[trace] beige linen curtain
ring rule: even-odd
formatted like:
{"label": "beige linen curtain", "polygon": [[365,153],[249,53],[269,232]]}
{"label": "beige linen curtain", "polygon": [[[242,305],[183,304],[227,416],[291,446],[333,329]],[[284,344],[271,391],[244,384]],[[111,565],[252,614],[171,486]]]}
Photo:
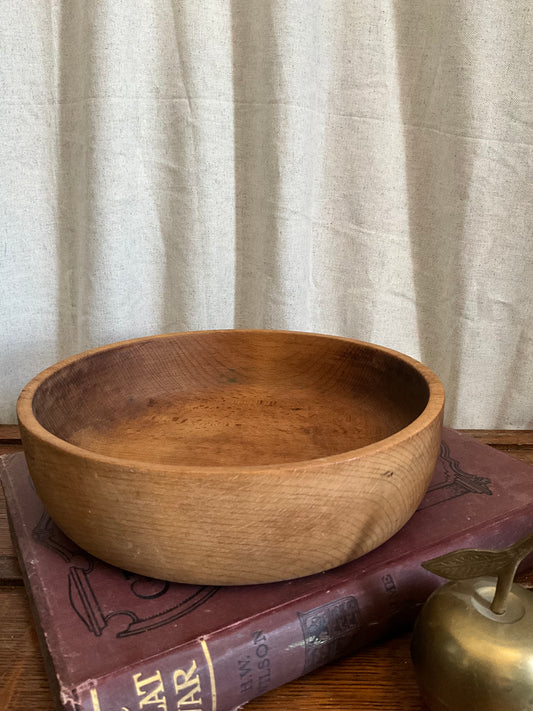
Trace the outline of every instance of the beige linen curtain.
{"label": "beige linen curtain", "polygon": [[1,0],[0,112],[1,332],[0,422],[13,422],[16,397],[25,382],[45,366],[89,347],[144,334],[206,328],[261,327],[325,332],[372,341],[403,351],[425,362],[442,378],[447,392],[447,424],[460,427],[533,427],[532,388],[533,355],[532,340],[533,14],[530,1],[431,0],[85,0]]}

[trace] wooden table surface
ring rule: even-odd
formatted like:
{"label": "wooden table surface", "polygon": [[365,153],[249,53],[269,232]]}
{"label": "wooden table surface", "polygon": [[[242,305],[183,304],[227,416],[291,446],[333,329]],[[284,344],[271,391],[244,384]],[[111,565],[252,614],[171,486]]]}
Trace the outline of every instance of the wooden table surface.
{"label": "wooden table surface", "polygon": [[[336,711],[351,710],[423,711],[427,708],[421,702],[415,681],[409,654],[409,634],[376,644],[350,657],[328,665],[304,677],[249,702],[245,709],[252,711],[306,711],[316,709]],[[52,711],[54,708],[32,622],[28,601],[8,531],[4,499],[0,492],[0,711]],[[478,439],[533,465],[533,431],[470,430],[464,431]],[[0,426],[0,454],[21,450],[18,429],[13,426]],[[533,588],[533,575],[522,576],[521,583]]]}

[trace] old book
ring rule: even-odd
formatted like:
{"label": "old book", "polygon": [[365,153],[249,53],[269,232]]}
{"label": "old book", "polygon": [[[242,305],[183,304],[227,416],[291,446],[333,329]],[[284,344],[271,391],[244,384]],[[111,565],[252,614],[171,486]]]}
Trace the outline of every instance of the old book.
{"label": "old book", "polygon": [[161,711],[192,710],[227,711],[241,706],[248,700],[412,623],[417,611],[430,592],[443,581],[422,568],[420,562],[460,547],[502,547],[515,541],[533,529],[533,468],[453,431],[445,430],[434,478],[417,512],[400,532],[376,550],[355,561],[330,571],[283,583],[226,588],[172,584],[135,575],[110,566],[85,553],[62,534],[46,514],[32,486],[22,454],[4,456],[2,478],[12,529],[52,685],[57,693],[58,707],[72,711]]}

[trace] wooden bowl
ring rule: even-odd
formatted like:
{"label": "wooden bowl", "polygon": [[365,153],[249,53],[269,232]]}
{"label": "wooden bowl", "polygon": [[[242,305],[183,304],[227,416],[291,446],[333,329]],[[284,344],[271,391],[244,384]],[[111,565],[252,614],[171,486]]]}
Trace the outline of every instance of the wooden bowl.
{"label": "wooden bowl", "polygon": [[337,566],[370,551],[394,534],[412,515],[428,486],[436,460],[441,436],[444,390],[438,378],[426,367],[408,357],[385,348],[344,338],[284,331],[226,330],[182,333],[137,339],[88,351],[48,368],[29,383],[18,399],[18,414],[25,453],[35,486],[51,516],[70,538],[95,556],[139,574],[185,583],[226,585],[276,581],[307,575]]}

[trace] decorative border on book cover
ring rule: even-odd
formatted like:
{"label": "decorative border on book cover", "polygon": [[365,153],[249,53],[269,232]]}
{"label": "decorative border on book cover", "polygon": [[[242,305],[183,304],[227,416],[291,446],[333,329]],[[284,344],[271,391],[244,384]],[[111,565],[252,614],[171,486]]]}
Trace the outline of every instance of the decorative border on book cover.
{"label": "decorative border on book cover", "polygon": [[441,466],[437,468],[438,476],[434,478],[418,509],[425,509],[451,499],[470,493],[485,495],[493,495],[490,486],[491,480],[486,477],[482,477],[465,472],[461,467],[458,461],[451,457],[449,447],[445,442],[441,442],[439,456]]}
{"label": "decorative border on book cover", "polygon": [[[215,595],[219,588],[212,586],[175,586],[165,581],[153,579],[117,569],[116,580],[111,592],[108,580],[104,578],[94,558],[80,549],[62,534],[48,514],[44,512],[32,533],[33,539],[62,558],[68,566],[66,573],[71,607],[89,631],[98,637],[107,629],[118,638],[139,634],[171,623],[189,614],[204,604]],[[116,600],[128,600],[127,607],[116,608]]]}

